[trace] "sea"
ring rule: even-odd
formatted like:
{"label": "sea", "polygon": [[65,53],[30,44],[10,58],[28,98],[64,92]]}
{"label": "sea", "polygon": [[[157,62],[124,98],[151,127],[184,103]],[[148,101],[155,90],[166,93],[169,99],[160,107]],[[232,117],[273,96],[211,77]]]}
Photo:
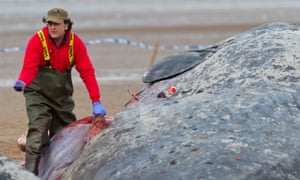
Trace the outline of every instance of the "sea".
{"label": "sea", "polygon": [[[299,20],[299,12],[295,13],[300,7],[300,0],[207,0],[125,0],[50,0],[0,0],[0,18],[1,26],[0,31],[30,30],[38,28],[41,25],[37,18],[42,18],[50,8],[57,7],[61,7],[67,9],[74,21],[78,20],[80,23],[76,24],[76,28],[105,27],[164,26],[173,25],[209,24],[232,23],[250,23],[265,22],[277,20],[288,22],[294,22]],[[197,16],[190,16],[194,13],[206,13],[210,14],[204,18]],[[82,20],[81,16],[93,16],[99,14],[99,18],[93,18]],[[173,15],[157,19],[157,16],[167,14]],[[220,16],[220,12],[226,12],[224,16]]]}
{"label": "sea", "polygon": [[[151,27],[194,26],[207,26],[233,24],[234,25],[259,24],[277,21],[298,24],[300,21],[300,0],[199,0],[102,0],[24,0],[0,0],[0,33],[11,32],[21,33],[23,31],[35,31],[41,27],[41,20],[48,10],[54,7],[59,7],[67,9],[71,18],[75,23],[76,30],[99,28],[107,29]],[[8,47],[5,42],[10,41],[11,36],[0,39],[0,64],[4,69],[0,70],[0,87],[11,87],[16,75],[12,77],[3,74],[8,71],[6,67],[10,64],[3,54],[8,53],[18,53],[25,45],[17,43],[14,44],[10,43]],[[128,72],[128,74],[116,75],[102,75],[101,80],[110,82],[114,81],[133,80],[141,79],[141,71],[134,72],[134,69],[129,69],[123,72]],[[176,44],[179,45],[189,45],[187,44]],[[108,37],[112,39],[118,37]],[[134,38],[130,41],[136,41]]]}

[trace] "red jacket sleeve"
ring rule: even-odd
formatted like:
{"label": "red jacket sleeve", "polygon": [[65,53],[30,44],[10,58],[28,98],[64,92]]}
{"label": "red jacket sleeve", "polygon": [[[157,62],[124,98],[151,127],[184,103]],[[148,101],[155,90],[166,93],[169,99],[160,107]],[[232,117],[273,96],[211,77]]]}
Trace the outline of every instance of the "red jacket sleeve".
{"label": "red jacket sleeve", "polygon": [[24,57],[23,66],[20,72],[19,77],[18,79],[24,81],[26,84],[26,86],[29,86],[36,76],[37,75],[40,62],[41,59],[43,55],[43,52],[42,45],[38,36],[35,33],[28,42],[28,44],[27,44]]}
{"label": "red jacket sleeve", "polygon": [[90,98],[93,103],[98,101],[102,101],[100,99],[100,88],[96,79],[95,71],[87,52],[87,49],[83,41],[75,34],[74,37],[74,62],[76,69],[79,73],[81,78],[84,82],[87,89],[89,93]]}

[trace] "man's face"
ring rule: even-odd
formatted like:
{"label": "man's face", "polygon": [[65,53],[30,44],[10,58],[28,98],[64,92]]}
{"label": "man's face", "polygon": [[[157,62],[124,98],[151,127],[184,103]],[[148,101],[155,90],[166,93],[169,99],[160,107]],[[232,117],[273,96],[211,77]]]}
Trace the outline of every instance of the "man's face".
{"label": "man's face", "polygon": [[64,38],[65,32],[66,29],[67,31],[68,25],[62,22],[63,23],[57,23],[49,21],[47,23],[47,28],[48,26],[50,36],[55,40],[55,39],[59,39]]}

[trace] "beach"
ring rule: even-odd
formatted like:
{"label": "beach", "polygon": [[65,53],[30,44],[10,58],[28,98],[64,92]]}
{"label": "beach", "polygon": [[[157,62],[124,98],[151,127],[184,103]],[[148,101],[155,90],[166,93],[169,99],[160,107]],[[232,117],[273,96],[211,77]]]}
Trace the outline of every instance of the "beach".
{"label": "beach", "polygon": [[[47,10],[53,7],[62,7],[68,10],[74,21],[74,31],[86,42],[107,38],[122,39],[138,42],[151,46],[151,48],[140,47],[111,42],[89,44],[87,46],[90,57],[94,65],[101,90],[101,99],[109,116],[114,116],[122,110],[127,101],[131,99],[133,94],[142,89],[145,85],[142,81],[142,75],[151,64],[155,45],[162,47],[168,45],[174,47],[169,49],[160,49],[154,58],[156,62],[166,56],[186,51],[187,49],[175,47],[186,45],[195,45],[204,46],[211,45],[265,23],[278,22],[285,22],[295,24],[299,24],[300,3],[296,1],[266,1],[262,4],[259,0],[254,2],[229,0],[219,1],[215,0],[209,1],[202,1],[190,0],[183,2],[179,0],[153,1],[151,5],[148,1],[129,0],[125,1],[99,1],[91,0],[87,4],[78,2],[74,3],[70,0],[56,1],[51,2],[34,0],[29,1],[15,0],[6,1],[0,0],[1,7],[6,7],[0,14],[1,29],[0,34],[0,48],[6,48],[8,52],[0,52],[0,100],[3,104],[1,109],[0,154],[15,160],[24,160],[24,153],[17,148],[17,138],[26,131],[27,119],[25,104],[25,100],[22,94],[14,91],[12,87],[14,80],[18,79],[18,74],[22,65],[24,51],[22,50],[26,45],[27,41],[31,35],[42,27],[41,17],[46,14]],[[73,73],[75,107],[74,111],[78,119],[92,115],[92,105],[85,87],[78,74],[74,68]]]}

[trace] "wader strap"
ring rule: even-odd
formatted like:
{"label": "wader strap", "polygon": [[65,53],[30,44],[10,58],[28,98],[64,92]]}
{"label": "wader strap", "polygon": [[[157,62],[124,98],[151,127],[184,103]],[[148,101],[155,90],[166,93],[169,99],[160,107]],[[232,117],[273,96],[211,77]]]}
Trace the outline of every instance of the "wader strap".
{"label": "wader strap", "polygon": [[70,66],[69,68],[70,70],[73,65],[74,57],[74,55],[73,57],[74,49],[74,32],[71,32],[70,40],[69,45],[69,62]]}
{"label": "wader strap", "polygon": [[52,68],[50,62],[50,57],[46,41],[44,34],[42,30],[40,30],[39,32],[38,30],[38,35],[42,43],[43,48],[43,52],[44,58],[46,62],[46,67],[51,68]]}
{"label": "wader strap", "polygon": [[[39,30],[41,31],[37,31],[39,32],[37,33],[42,43],[43,48],[43,52],[44,58],[46,62],[46,67],[52,69],[52,67],[50,61],[50,57],[47,44],[46,41],[45,35],[44,34],[42,30]],[[70,40],[69,45],[69,51],[68,55],[69,59],[69,65],[70,63],[69,69],[71,69],[73,65],[74,57],[73,55],[74,51],[74,32],[71,32]]]}

